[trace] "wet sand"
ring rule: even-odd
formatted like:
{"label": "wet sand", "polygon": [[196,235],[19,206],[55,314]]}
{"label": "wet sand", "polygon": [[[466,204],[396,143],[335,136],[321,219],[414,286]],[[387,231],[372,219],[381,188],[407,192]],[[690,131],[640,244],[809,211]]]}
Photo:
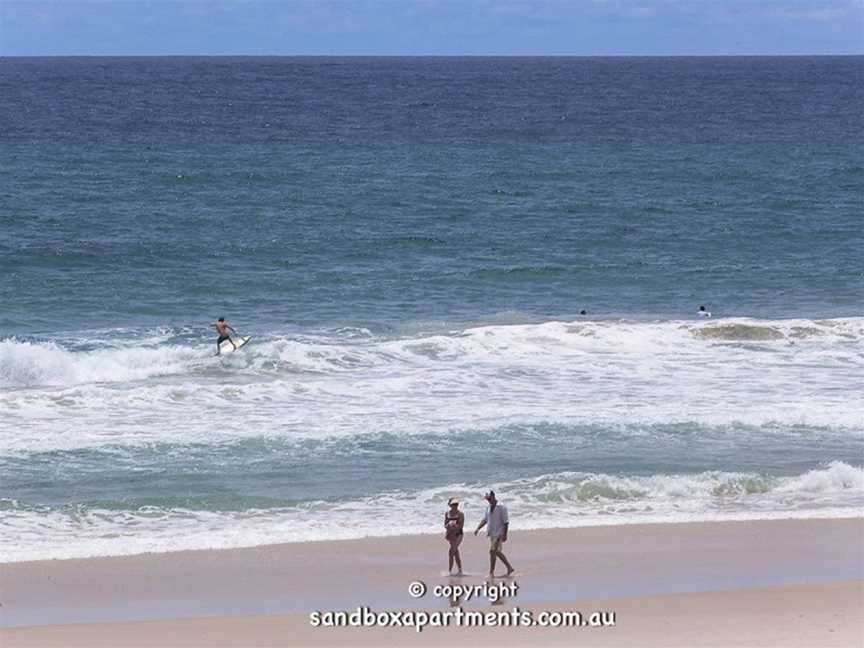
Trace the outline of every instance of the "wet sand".
{"label": "wet sand", "polygon": [[[466,611],[550,610],[615,611],[616,626],[600,628],[428,628],[419,634],[412,628],[312,628],[309,612],[357,609],[452,612],[451,600],[433,595],[435,586],[484,584],[488,563],[486,538],[467,535],[462,545],[467,575],[459,579],[446,577],[446,542],[439,536],[416,536],[278,545],[240,549],[8,564],[0,566],[0,613],[2,646],[111,645],[115,646],[326,645],[451,645],[467,641],[480,645],[706,645],[864,645],[864,519],[839,520],[790,520],[641,525],[526,531],[515,528],[504,550],[518,571],[513,579],[494,582],[518,585],[518,592],[498,606],[481,596],[461,603]],[[413,599],[407,589],[412,581],[423,581],[428,593]]]}

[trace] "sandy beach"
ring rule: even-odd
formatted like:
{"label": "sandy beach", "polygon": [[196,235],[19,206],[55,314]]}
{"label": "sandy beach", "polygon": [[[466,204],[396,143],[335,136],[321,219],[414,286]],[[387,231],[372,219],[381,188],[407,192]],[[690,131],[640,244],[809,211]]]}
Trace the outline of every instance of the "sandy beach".
{"label": "sandy beach", "polygon": [[[3,646],[74,646],[409,645],[570,645],[861,646],[864,638],[864,519],[794,520],[639,525],[513,532],[505,550],[518,571],[512,580],[496,579],[515,594],[493,605],[483,594],[459,601],[465,611],[510,613],[516,607],[537,617],[544,611],[579,611],[585,619],[595,612],[615,612],[614,627],[427,627],[420,634],[412,627],[364,628],[311,627],[310,612],[349,611],[368,606],[371,611],[443,612],[456,610],[443,591],[436,597],[435,587],[483,585],[487,568],[486,539],[466,537],[462,550],[467,574],[461,578],[446,577],[446,543],[438,536],[416,536],[264,546],[244,549],[5,564],[1,567]],[[427,594],[416,599],[407,590],[413,581],[423,582]]]}

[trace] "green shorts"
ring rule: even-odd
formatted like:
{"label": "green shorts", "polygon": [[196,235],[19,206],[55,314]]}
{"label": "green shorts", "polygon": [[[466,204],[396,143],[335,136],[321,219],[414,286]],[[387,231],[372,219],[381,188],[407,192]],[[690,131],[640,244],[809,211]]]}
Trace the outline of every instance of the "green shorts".
{"label": "green shorts", "polygon": [[490,552],[500,552],[502,545],[502,536],[494,537],[489,536],[490,544]]}

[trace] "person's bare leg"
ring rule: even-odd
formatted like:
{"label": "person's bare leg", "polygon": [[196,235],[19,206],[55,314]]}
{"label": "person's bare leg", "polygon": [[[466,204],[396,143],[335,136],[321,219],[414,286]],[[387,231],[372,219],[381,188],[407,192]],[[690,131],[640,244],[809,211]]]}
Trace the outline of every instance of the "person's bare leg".
{"label": "person's bare leg", "polygon": [[496,552],[490,550],[490,567],[489,576],[494,578],[494,571],[496,563]]}
{"label": "person's bare leg", "polygon": [[450,548],[448,552],[448,573],[452,572],[454,561],[454,550],[452,542]]}
{"label": "person's bare leg", "polygon": [[502,552],[498,551],[497,555],[506,566],[508,571],[506,575],[508,576],[515,571],[505,556]]}
{"label": "person's bare leg", "polygon": [[[457,574],[462,576],[462,565],[460,552],[459,547],[463,539],[463,535],[459,535],[456,540],[452,545],[453,557],[455,560],[458,569]],[[452,563],[451,566],[452,569]]]}

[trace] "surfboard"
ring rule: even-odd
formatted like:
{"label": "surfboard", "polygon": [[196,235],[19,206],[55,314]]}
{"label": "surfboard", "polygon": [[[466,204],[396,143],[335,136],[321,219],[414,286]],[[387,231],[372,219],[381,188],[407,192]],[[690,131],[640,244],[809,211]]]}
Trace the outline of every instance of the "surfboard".
{"label": "surfboard", "polygon": [[[235,350],[231,343],[230,341],[226,340],[221,343],[220,348],[220,354],[226,354],[231,353]],[[235,339],[235,343],[237,348],[236,350],[239,350],[249,342],[252,336],[244,336]]]}

